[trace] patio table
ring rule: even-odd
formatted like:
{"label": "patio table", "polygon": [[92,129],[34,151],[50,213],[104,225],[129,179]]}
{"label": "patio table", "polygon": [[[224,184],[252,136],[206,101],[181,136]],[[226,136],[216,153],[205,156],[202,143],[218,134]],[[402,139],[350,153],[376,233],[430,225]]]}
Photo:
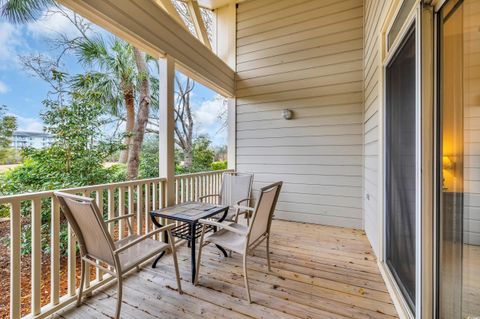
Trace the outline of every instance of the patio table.
{"label": "patio table", "polygon": [[[191,262],[192,282],[193,284],[196,272],[196,249],[195,245],[196,239],[200,237],[202,225],[198,224],[198,220],[212,217],[218,214],[223,213],[219,220],[220,223],[226,218],[229,207],[224,205],[217,205],[201,202],[192,201],[153,211],[150,214],[151,219],[155,226],[160,227],[164,226],[158,221],[158,218],[163,218],[178,221],[183,223],[171,229],[172,236],[187,240],[191,250]],[[163,251],[153,263],[152,268],[156,268],[158,261],[163,257],[164,253]],[[216,245],[219,250],[227,257],[227,252],[220,246]],[[207,226],[206,232],[216,231],[215,227]],[[164,235],[164,241],[168,243],[168,236]]]}

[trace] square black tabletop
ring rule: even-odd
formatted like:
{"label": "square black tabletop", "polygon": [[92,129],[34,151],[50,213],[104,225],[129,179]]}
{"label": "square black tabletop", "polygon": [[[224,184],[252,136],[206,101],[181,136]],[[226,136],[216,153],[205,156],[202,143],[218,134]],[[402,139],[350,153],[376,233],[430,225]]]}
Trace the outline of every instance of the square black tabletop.
{"label": "square black tabletop", "polygon": [[181,221],[190,223],[195,222],[201,219],[208,218],[225,211],[228,210],[229,207],[225,205],[216,205],[208,203],[199,202],[191,201],[157,210],[150,212],[153,217],[167,218],[168,219]]}

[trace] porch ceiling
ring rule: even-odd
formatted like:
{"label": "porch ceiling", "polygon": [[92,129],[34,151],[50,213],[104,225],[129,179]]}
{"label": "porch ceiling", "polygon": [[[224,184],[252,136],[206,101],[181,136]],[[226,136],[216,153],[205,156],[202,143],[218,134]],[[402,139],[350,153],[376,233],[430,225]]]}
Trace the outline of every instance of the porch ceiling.
{"label": "porch ceiling", "polygon": [[168,54],[175,59],[177,69],[193,79],[213,89],[222,95],[232,97],[235,93],[235,72],[205,45],[191,34],[153,0],[107,0],[103,1],[89,0],[60,0],[61,3],[98,25],[126,40],[151,55],[158,58]]}

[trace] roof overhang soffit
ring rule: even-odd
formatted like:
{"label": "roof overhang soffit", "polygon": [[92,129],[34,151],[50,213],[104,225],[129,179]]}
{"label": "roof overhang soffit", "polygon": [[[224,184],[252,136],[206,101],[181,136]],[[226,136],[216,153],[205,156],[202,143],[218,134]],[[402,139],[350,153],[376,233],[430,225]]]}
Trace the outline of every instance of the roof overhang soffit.
{"label": "roof overhang soffit", "polygon": [[124,39],[140,49],[157,58],[167,55],[172,56],[175,60],[177,69],[193,79],[211,88],[222,95],[230,97],[235,95],[235,72],[206,46],[191,34],[171,16],[154,0],[60,0],[61,3],[98,25]]}

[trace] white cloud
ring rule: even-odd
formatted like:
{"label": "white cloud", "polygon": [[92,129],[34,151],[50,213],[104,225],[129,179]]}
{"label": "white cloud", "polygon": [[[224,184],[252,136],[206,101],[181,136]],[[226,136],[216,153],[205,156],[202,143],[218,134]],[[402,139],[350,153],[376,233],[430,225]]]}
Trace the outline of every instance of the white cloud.
{"label": "white cloud", "polygon": [[197,122],[202,125],[209,126],[222,121],[218,117],[223,113],[225,109],[224,98],[218,95],[216,95],[212,100],[208,100],[203,102],[194,112],[194,116]]}
{"label": "white cloud", "polygon": [[22,38],[22,33],[20,27],[11,24],[6,22],[0,22],[0,61],[2,66],[0,68],[4,68],[11,63],[16,63],[17,59],[18,51],[25,44]]}
{"label": "white cloud", "polygon": [[[45,12],[45,14],[41,18],[34,22],[29,23],[25,26],[27,30],[32,37],[42,38],[46,37],[51,38],[58,36],[59,34],[63,34],[70,38],[78,36],[79,32],[69,19],[69,17],[73,19],[73,12],[65,8],[63,12],[55,8],[52,8]],[[68,17],[64,15],[67,13]]]}
{"label": "white cloud", "polygon": [[43,129],[44,125],[40,120],[35,118],[23,117],[13,114],[17,118],[17,122],[18,130],[24,131],[39,132],[43,132]]}
{"label": "white cloud", "polygon": [[10,92],[10,89],[4,82],[0,81],[0,94],[3,94],[8,92],[9,90]]}

